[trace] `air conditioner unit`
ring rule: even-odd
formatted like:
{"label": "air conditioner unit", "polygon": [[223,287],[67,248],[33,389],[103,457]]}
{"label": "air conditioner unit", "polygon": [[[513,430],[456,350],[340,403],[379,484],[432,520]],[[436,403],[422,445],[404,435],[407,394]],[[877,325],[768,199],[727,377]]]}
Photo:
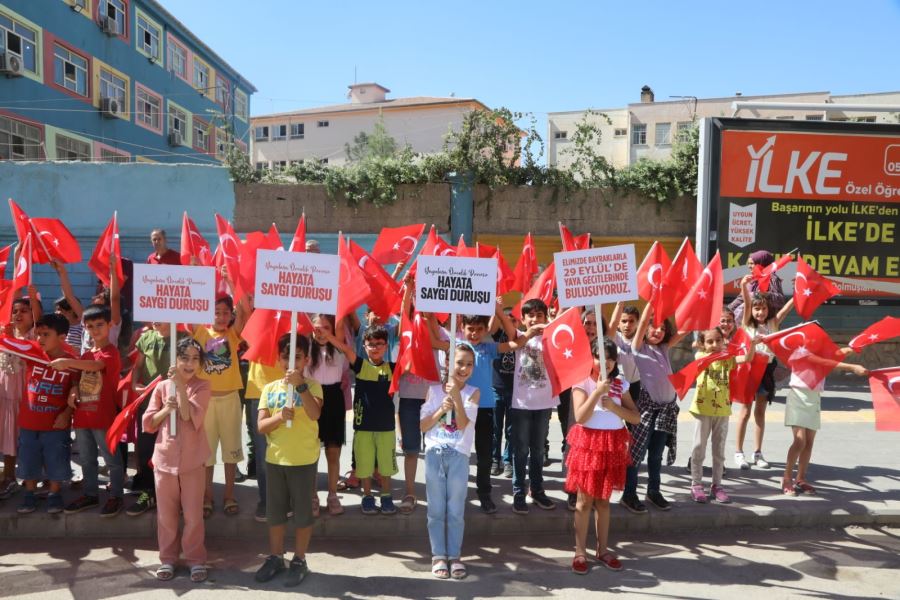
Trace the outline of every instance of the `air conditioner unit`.
{"label": "air conditioner unit", "polygon": [[17,77],[23,75],[23,70],[22,59],[17,55],[10,52],[6,52],[4,53],[0,53],[0,73],[4,73],[8,77]]}
{"label": "air conditioner unit", "polygon": [[116,36],[120,34],[117,21],[107,16],[100,16],[100,25],[101,29],[106,35],[111,36]]}
{"label": "air conditioner unit", "polygon": [[183,145],[183,137],[181,132],[175,131],[171,131],[168,136],[168,141],[169,145],[175,147]]}
{"label": "air conditioner unit", "polygon": [[101,112],[105,117],[114,118],[122,117],[123,109],[118,99],[112,98],[104,97],[101,98],[100,107]]}

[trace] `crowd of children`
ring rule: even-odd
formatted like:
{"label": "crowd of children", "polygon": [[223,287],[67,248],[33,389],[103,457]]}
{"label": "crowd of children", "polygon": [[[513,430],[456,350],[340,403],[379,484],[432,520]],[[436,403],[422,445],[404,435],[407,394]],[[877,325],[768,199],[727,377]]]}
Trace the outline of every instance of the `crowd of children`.
{"label": "crowd of children", "polygon": [[[587,538],[592,510],[597,534],[596,559],[609,570],[623,568],[608,546],[611,494],[621,490],[620,504],[633,514],[649,511],[637,493],[639,466],[647,458],[646,502],[665,512],[671,508],[660,487],[664,451],[670,466],[675,460],[679,405],[673,384],[670,351],[690,332],[676,331],[668,319],[653,325],[653,310],[616,304],[609,327],[588,309],[581,315],[595,358],[591,375],[562,394],[553,394],[541,339],[554,311],[540,299],[521,304],[521,323],[499,304],[493,318],[464,314],[455,333],[434,314],[424,315],[439,382],[402,372],[397,405],[391,392],[399,334],[397,322],[380,323],[371,312],[363,324],[310,314],[312,333],[277,340],[278,365],[250,362],[246,386],[259,495],[255,517],[269,527],[269,554],[255,578],[267,582],[287,570],[284,585],[298,585],[310,571],[305,561],[314,522],[320,511],[316,479],[321,447],[325,452],[327,479],[326,510],[333,518],[345,512],[337,493],[352,484],[339,478],[340,456],[346,441],[346,412],[351,409],[353,478],[362,482],[362,514],[410,514],[416,509],[415,472],[423,450],[433,576],[462,579],[467,569],[461,561],[470,454],[474,445],[477,499],[484,514],[496,513],[492,477],[511,478],[512,512],[527,515],[530,504],[547,511],[557,507],[543,486],[552,409],[558,408],[564,439],[565,487],[575,522],[574,573],[587,574]],[[0,352],[0,451],[5,456],[0,498],[9,498],[24,481],[19,514],[35,512],[40,487],[46,488],[48,513],[74,513],[101,506],[97,458],[102,457],[110,482],[100,515],[114,518],[123,508],[127,457],[107,440],[107,432],[120,408],[119,283],[112,268],[110,289],[83,308],[74,294],[64,267],[54,262],[63,293],[52,314],[42,314],[35,288],[14,301],[8,337],[36,341],[50,359],[49,365]],[[240,369],[241,331],[253,310],[251,297],[220,296],[216,302],[214,323],[178,333],[175,365],[169,367],[170,325],[153,322],[134,335],[133,391],[140,395],[160,380],[140,405],[135,431],[127,439],[135,443],[137,471],[129,488],[141,495],[126,512],[133,517],[156,508],[160,566],[155,575],[161,580],[171,580],[181,556],[197,582],[207,579],[204,523],[215,511],[213,476],[219,447],[225,470],[223,512],[231,516],[241,511],[234,494],[238,465],[243,459]],[[696,421],[690,463],[690,498],[699,503],[732,501],[723,486],[726,442],[732,406],[729,376],[734,366],[762,353],[769,361],[753,405],[740,404],[735,460],[738,469],[751,468],[742,451],[751,409],[757,422],[752,464],[767,467],[762,451],[766,406],[774,397],[776,360],[760,336],[776,331],[794,302],[773,302],[773,294],[752,290],[750,276],[742,279],[740,310],[724,309],[720,327],[698,332],[695,343],[698,359],[721,351],[741,325],[752,343],[746,355],[714,361],[699,376],[689,410]],[[794,430],[782,482],[783,494],[816,493],[806,478],[820,413],[820,392],[792,375],[784,422]],[[70,463],[72,430],[81,470],[80,497],[63,502],[63,483],[74,480]],[[403,456],[405,483],[402,503],[394,505],[392,477],[399,472],[396,455],[398,440]],[[413,318],[413,276],[407,274],[400,313]],[[707,495],[702,475],[708,442],[712,447],[712,484]],[[284,565],[286,524],[294,530],[294,557]],[[863,366],[840,363],[835,367],[865,375]],[[756,254],[761,264],[772,257]]]}

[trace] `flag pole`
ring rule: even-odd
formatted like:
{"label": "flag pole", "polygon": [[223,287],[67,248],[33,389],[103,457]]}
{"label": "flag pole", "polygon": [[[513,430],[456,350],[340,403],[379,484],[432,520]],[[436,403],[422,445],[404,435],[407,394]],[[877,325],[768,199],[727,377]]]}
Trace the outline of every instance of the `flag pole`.
{"label": "flag pole", "polygon": [[[291,371],[295,369],[296,361],[297,319],[297,312],[291,309],[290,314],[291,317],[290,322],[290,344],[289,351],[288,370]],[[292,384],[288,384],[287,396],[290,400],[291,398],[292,406],[294,405],[293,401],[294,387]],[[286,428],[292,428],[292,419],[286,421]]]}
{"label": "flag pole", "polygon": [[601,379],[604,380],[608,379],[608,374],[606,366],[604,342],[605,331],[602,330],[602,303],[598,303],[594,305],[595,314],[595,318],[597,329],[597,337],[598,355],[600,363],[600,369]]}
{"label": "flag pole", "polygon": [[[170,339],[170,369],[176,366],[177,327],[177,325],[173,321],[170,325],[170,331],[169,335]],[[177,433],[177,408],[175,412],[170,413],[170,436],[175,437]]]}

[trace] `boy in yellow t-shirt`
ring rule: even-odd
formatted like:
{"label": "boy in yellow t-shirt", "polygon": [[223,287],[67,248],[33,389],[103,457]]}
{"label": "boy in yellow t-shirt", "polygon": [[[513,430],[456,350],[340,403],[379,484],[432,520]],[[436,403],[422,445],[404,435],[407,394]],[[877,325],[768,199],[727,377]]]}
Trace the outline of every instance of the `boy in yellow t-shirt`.
{"label": "boy in yellow t-shirt", "polygon": [[[289,511],[293,511],[292,523],[295,529],[295,553],[289,567],[285,586],[297,586],[309,572],[305,557],[309,545],[313,522],[312,499],[315,492],[316,475],[320,449],[317,423],[323,403],[323,391],[319,383],[302,375],[308,359],[309,339],[299,336],[296,341],[296,361],[294,370],[287,371],[283,379],[267,383],[262,391],[259,404],[258,430],[267,437],[266,460],[266,517],[269,528],[270,555],[254,576],[258,582],[267,582],[285,569],[283,554],[285,531]],[[290,350],[290,333],[279,338],[278,347],[281,368],[287,368]],[[288,397],[289,385],[294,386],[292,398]]]}
{"label": "boy in yellow t-shirt", "polygon": [[210,381],[212,395],[206,415],[204,425],[211,453],[207,463],[207,479],[203,510],[205,519],[212,515],[213,507],[213,472],[216,461],[217,449],[221,441],[221,454],[225,469],[224,512],[231,517],[240,511],[234,495],[234,489],[237,464],[243,460],[243,447],[241,434],[242,416],[240,391],[243,387],[237,352],[241,341],[240,335],[246,319],[246,312],[243,301],[239,302],[236,312],[231,296],[221,296],[216,300],[214,321],[211,327],[200,325],[193,328],[193,337],[203,348],[207,359],[198,377]]}

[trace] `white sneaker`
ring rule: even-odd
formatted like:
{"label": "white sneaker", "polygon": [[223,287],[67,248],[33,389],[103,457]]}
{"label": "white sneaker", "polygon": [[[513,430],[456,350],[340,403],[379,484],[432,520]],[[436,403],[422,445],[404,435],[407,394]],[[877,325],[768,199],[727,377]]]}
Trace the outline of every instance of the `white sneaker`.
{"label": "white sneaker", "polygon": [[761,452],[754,452],[754,463],[757,467],[764,468],[769,468],[770,464],[764,458]]}
{"label": "white sneaker", "polygon": [[750,464],[746,461],[743,452],[736,452],[734,458],[735,466],[742,470],[750,470]]}

